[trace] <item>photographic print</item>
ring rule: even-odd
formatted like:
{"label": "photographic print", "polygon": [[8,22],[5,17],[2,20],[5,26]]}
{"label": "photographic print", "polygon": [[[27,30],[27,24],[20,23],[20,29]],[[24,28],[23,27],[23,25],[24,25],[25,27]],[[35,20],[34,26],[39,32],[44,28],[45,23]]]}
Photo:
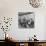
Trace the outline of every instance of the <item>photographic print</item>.
{"label": "photographic print", "polygon": [[34,28],[34,23],[35,17],[34,12],[19,12],[18,15],[18,27],[21,28]]}

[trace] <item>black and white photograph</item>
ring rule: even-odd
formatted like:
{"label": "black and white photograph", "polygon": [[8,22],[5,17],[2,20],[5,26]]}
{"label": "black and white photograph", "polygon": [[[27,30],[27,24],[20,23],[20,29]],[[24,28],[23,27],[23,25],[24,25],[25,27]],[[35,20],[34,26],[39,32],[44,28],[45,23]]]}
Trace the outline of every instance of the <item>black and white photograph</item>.
{"label": "black and white photograph", "polygon": [[18,27],[21,28],[34,28],[34,24],[35,18],[34,12],[19,12],[18,15]]}

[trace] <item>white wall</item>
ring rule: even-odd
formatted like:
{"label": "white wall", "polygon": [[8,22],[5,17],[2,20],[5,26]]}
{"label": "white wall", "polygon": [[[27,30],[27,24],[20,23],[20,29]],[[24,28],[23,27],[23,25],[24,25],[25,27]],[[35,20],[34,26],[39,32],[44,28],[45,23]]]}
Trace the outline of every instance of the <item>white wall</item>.
{"label": "white wall", "polygon": [[[44,22],[46,13],[45,14],[46,11],[46,9],[43,3],[43,7],[37,8],[35,8],[31,7],[28,0],[0,0],[0,16],[3,16],[1,17],[5,16],[8,17],[6,16],[11,17],[13,17],[13,20],[11,28],[9,32],[10,34],[18,40],[26,40],[30,38],[28,37],[32,37],[35,33],[36,34],[38,39],[40,40],[44,40],[46,38],[43,36],[46,34],[44,31],[45,31],[45,27],[44,29],[45,25],[45,20]],[[33,29],[19,29],[18,26],[18,12],[34,12],[35,14],[35,28]],[[1,38],[0,39],[2,39],[2,35]],[[45,34],[44,34],[44,33],[45,33]]]}

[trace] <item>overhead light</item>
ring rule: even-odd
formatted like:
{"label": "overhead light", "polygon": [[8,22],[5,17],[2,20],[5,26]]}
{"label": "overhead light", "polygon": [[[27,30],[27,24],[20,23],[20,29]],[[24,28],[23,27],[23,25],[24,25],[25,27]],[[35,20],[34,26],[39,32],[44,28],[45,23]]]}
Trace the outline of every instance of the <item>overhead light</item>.
{"label": "overhead light", "polygon": [[32,7],[37,8],[41,5],[43,0],[29,0],[30,5],[32,5]]}

